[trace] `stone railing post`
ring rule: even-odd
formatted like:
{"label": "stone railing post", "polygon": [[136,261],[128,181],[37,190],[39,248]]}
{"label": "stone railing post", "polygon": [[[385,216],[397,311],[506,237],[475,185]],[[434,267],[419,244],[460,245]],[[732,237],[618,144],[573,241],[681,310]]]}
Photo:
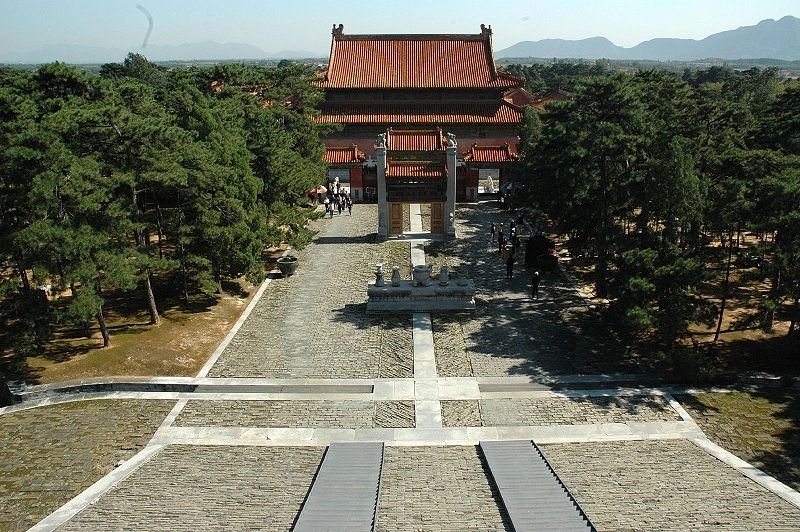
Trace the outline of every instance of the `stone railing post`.
{"label": "stone railing post", "polygon": [[387,168],[387,157],[385,141],[379,138],[376,148],[377,178],[378,227],[378,235],[383,238],[388,237],[389,221],[387,194],[386,174]]}
{"label": "stone railing post", "polygon": [[457,169],[457,143],[453,134],[448,133],[447,151],[446,158],[447,180],[447,188],[444,218],[444,223],[445,235],[452,237],[456,235],[455,228],[456,188],[457,180],[456,181]]}

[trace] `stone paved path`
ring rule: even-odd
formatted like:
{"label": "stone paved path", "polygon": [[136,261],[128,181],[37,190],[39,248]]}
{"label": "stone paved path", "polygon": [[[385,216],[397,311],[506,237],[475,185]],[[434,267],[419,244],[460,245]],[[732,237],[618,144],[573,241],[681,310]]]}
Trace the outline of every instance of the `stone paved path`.
{"label": "stone paved path", "polygon": [[408,244],[395,242],[378,242],[374,233],[375,205],[357,205],[352,216],[346,214],[319,220],[312,225],[320,234],[307,249],[296,253],[301,262],[296,274],[288,278],[274,280],[270,285],[268,295],[260,300],[247,320],[209,373],[210,377],[304,377],[347,378],[408,377],[413,375],[411,343],[410,315],[385,318],[367,316],[365,312],[367,282],[374,279],[375,264],[400,265],[403,276],[408,277],[410,270],[410,250]]}
{"label": "stone paved path", "polygon": [[[580,298],[558,274],[545,275],[539,302],[528,298],[528,278],[520,264],[513,280],[507,281],[498,255],[488,247],[488,223],[508,216],[489,205],[460,206],[457,241],[424,245],[425,261],[460,268],[477,281],[477,313],[452,316],[402,315],[371,317],[365,314],[365,290],[377,262],[400,266],[408,279],[412,243],[374,240],[376,207],[358,204],[352,214],[314,222],[320,236],[300,256],[300,268],[292,278],[272,280],[217,360],[197,389],[218,383],[211,392],[135,394],[148,401],[123,402],[124,393],[109,395],[118,399],[96,402],[97,438],[78,439],[64,456],[81,470],[94,460],[83,453],[110,434],[131,442],[120,467],[59,509],[62,498],[47,500],[33,514],[0,523],[0,527],[21,528],[52,512],[36,530],[107,530],[290,529],[310,488],[328,443],[335,441],[385,441],[386,448],[377,522],[378,530],[508,530],[512,529],[476,443],[484,439],[534,439],[600,530],[753,530],[790,529],[800,521],[800,495],[755,472],[709,442],[685,410],[665,390],[564,388],[551,391],[536,379],[560,380],[563,375],[636,371],[620,355],[612,336],[598,328]],[[0,416],[0,424],[28,418],[43,432],[63,430],[72,420],[59,412],[95,403],[74,403],[81,406],[49,406]],[[407,209],[407,227],[426,230],[429,209]],[[37,445],[30,437],[16,451],[35,458]],[[19,469],[15,498],[34,477]],[[20,462],[14,456],[0,455],[5,472]],[[149,444],[138,455],[125,460],[154,432]],[[110,427],[120,419],[124,430],[116,434]],[[154,406],[144,418],[140,403]],[[77,474],[65,468],[68,479]]]}
{"label": "stone paved path", "polygon": [[174,403],[167,401],[97,401],[70,403],[0,415],[0,530],[24,530],[33,525],[112,470],[117,462],[131,457],[144,447]]}
{"label": "stone paved path", "polygon": [[800,521],[800,509],[785,502],[731,468],[721,467],[719,462],[698,447],[685,440],[587,443],[564,445],[542,445],[541,449],[575,497],[600,530],[735,530],[739,531],[762,530],[796,530]]}
{"label": "stone paved path", "polygon": [[489,227],[492,222],[508,224],[511,215],[488,204],[460,206],[457,222],[458,240],[432,243],[425,247],[429,261],[436,265],[444,264],[465,270],[470,278],[476,280],[476,314],[463,316],[435,316],[434,333],[440,376],[494,376],[517,375],[545,376],[550,374],[605,373],[636,369],[619,357],[620,350],[611,336],[596,323],[582,300],[563,277],[556,273],[541,272],[540,299],[534,302],[530,297],[530,278],[534,267],[525,267],[522,255],[517,258],[513,280],[505,280],[505,266],[496,247],[489,243]]}

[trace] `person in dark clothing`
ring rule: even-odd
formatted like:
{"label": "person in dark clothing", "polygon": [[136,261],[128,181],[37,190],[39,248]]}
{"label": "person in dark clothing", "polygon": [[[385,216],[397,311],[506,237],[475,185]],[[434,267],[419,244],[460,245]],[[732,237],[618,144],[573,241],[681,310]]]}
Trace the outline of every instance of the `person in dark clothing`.
{"label": "person in dark clothing", "polygon": [[513,252],[509,252],[508,257],[506,261],[506,279],[513,279],[513,268],[515,260]]}
{"label": "person in dark clothing", "polygon": [[538,289],[540,281],[540,275],[538,271],[535,271],[532,276],[531,285],[532,283],[532,298],[538,300]]}
{"label": "person in dark clothing", "polygon": [[494,222],[492,222],[490,228],[491,239],[491,243],[494,244],[496,240],[496,226]]}

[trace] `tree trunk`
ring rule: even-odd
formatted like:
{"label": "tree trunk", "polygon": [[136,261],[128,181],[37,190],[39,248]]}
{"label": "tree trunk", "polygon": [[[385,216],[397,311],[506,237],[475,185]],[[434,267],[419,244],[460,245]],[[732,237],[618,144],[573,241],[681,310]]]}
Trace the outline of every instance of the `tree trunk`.
{"label": "tree trunk", "polygon": [[598,258],[596,270],[596,288],[597,296],[603,298],[607,297],[608,293],[607,274],[608,270],[608,256],[609,254],[607,236],[608,212],[608,200],[607,195],[608,181],[606,159],[605,155],[601,156],[600,169],[601,203],[601,214],[598,243]]}
{"label": "tree trunk", "polygon": [[103,312],[102,305],[96,315],[99,324],[102,337],[103,341],[103,347],[110,347],[110,338],[109,334],[104,317]]}
{"label": "tree trunk", "polygon": [[764,329],[771,330],[773,326],[775,309],[777,306],[778,295],[780,292],[781,283],[782,281],[781,270],[778,269],[773,287],[771,291],[771,298],[776,304],[767,309],[764,320]]}
{"label": "tree trunk", "polygon": [[729,231],[728,250],[728,255],[725,276],[722,293],[722,297],[718,319],[714,338],[713,342],[717,342],[719,338],[720,333],[729,292],[729,286],[733,247],[733,235]]}
{"label": "tree trunk", "polygon": [[215,278],[217,286],[217,293],[222,295],[223,291],[222,282],[222,278],[220,274],[217,271],[215,274]]}
{"label": "tree trunk", "polygon": [[[152,288],[150,268],[145,268],[144,273],[144,284],[150,319],[149,323],[152,325],[158,325],[160,320]],[[149,249],[149,238],[144,230],[137,226],[134,230],[136,244],[139,249],[144,251],[149,257],[148,247]],[[134,224],[138,221],[139,213],[137,192],[134,185],[132,188],[132,203]]]}
{"label": "tree trunk", "polygon": [[158,241],[159,259],[163,261],[163,246],[162,242],[163,240],[162,219],[160,205],[156,204],[156,219],[157,225]]}
{"label": "tree trunk", "polygon": [[184,303],[187,309],[189,306],[188,283],[188,271],[187,271],[183,245],[182,242],[180,246],[181,256],[181,267],[182,287]]}
{"label": "tree trunk", "polygon": [[26,270],[22,268],[19,268],[19,275],[23,285],[23,287],[26,291],[30,291],[30,282]]}
{"label": "tree trunk", "polygon": [[[106,324],[103,312],[102,302],[96,315],[99,325],[103,341],[103,347],[105,348],[110,346],[110,336]],[[102,298],[102,293],[99,284],[97,286],[97,292]]]}
{"label": "tree trunk", "polygon": [[741,222],[737,223],[736,243],[736,247],[737,253],[740,249],[740,243],[742,230],[742,226]]}
{"label": "tree trunk", "polygon": [[160,325],[160,319],[155,300],[151,282],[151,275],[148,268],[145,272],[144,282],[148,305],[150,316],[150,325]]}
{"label": "tree trunk", "polygon": [[800,294],[795,297],[794,307],[794,311],[791,318],[790,324],[787,335],[792,335],[795,331],[798,317],[800,317]]}
{"label": "tree trunk", "polygon": [[[89,320],[84,320],[80,323],[84,333],[85,338],[91,338],[92,333],[91,332],[91,328]],[[77,297],[77,289],[75,288],[74,281],[70,280],[70,289],[73,299]]]}

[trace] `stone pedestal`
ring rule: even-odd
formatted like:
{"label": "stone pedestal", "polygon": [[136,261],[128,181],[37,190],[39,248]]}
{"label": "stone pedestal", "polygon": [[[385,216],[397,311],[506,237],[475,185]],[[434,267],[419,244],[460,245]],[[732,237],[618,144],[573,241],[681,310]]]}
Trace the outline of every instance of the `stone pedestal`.
{"label": "stone pedestal", "polygon": [[368,284],[367,313],[434,312],[475,311],[475,285],[473,280],[465,280],[463,285],[450,283],[446,285],[435,283],[425,286],[415,286],[414,281],[406,280],[401,280],[398,286],[386,285],[382,287],[377,287],[373,281]]}

